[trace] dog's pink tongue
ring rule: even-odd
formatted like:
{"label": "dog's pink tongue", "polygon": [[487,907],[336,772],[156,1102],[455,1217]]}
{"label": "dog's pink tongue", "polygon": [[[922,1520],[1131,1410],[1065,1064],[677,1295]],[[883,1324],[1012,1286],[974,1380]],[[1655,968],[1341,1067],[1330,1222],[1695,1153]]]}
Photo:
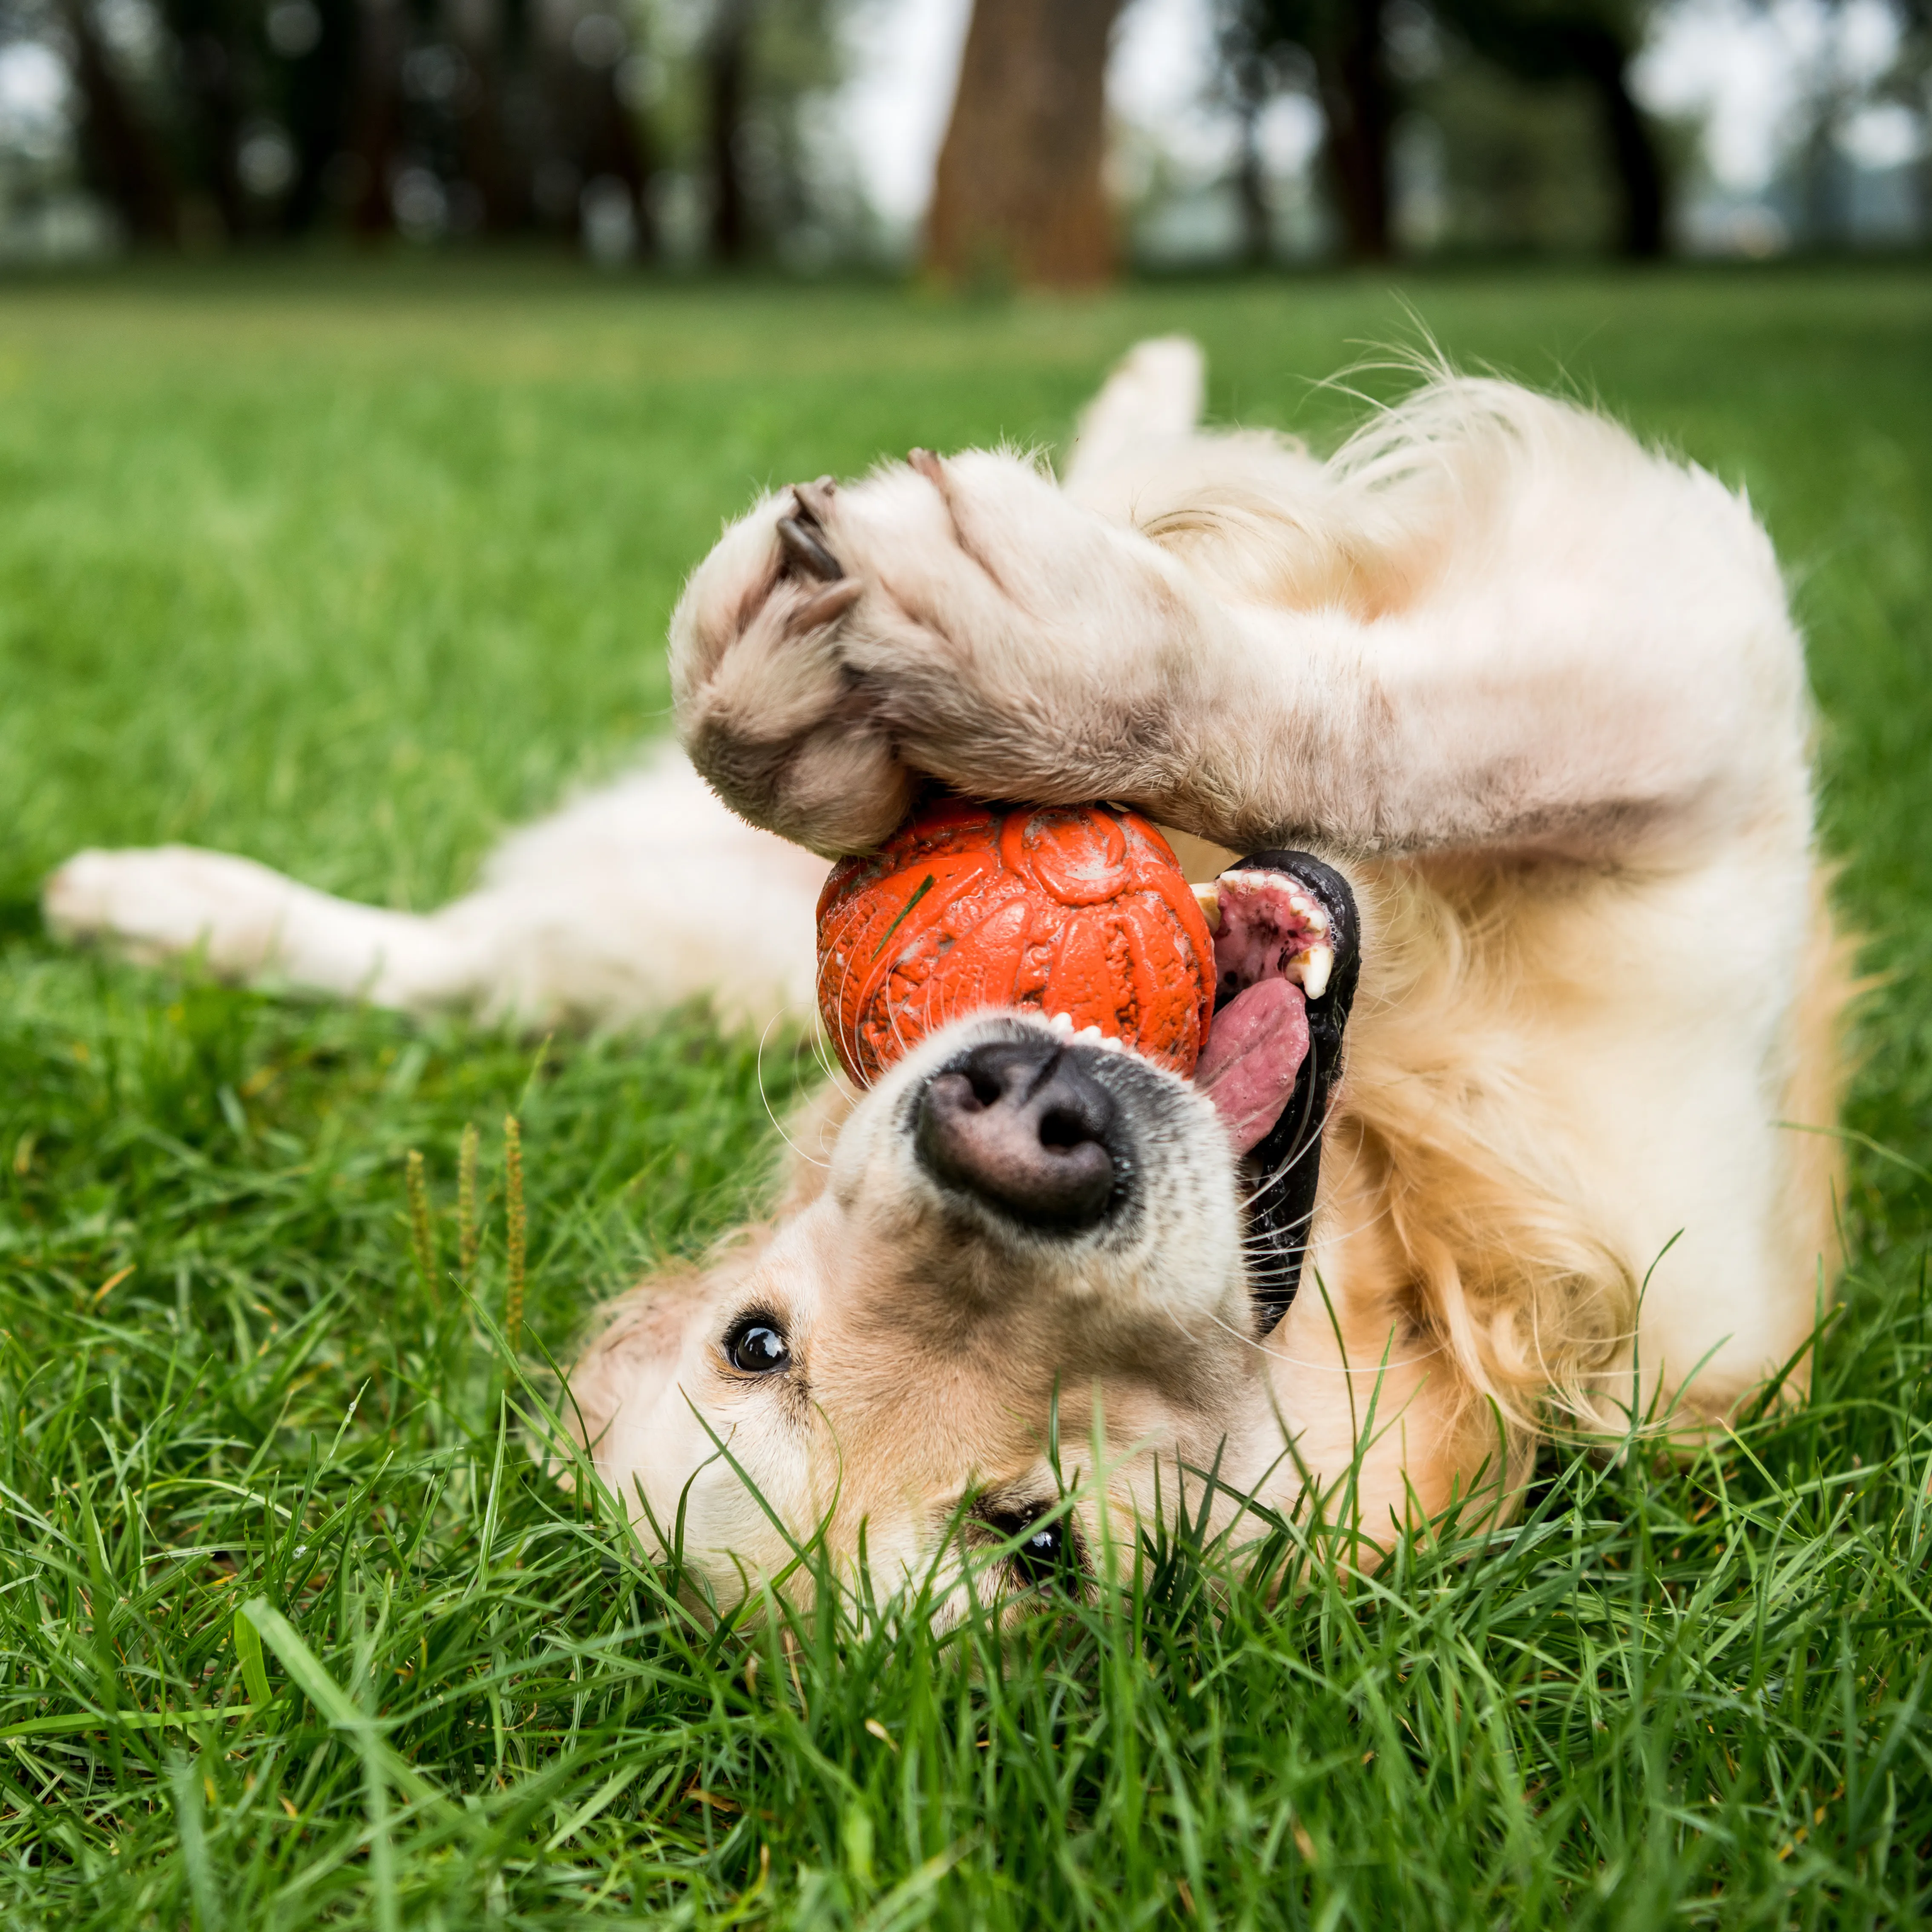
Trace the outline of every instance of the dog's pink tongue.
{"label": "dog's pink tongue", "polygon": [[1287,979],[1263,980],[1244,990],[1216,1014],[1194,1076],[1196,1085],[1214,1102],[1238,1154],[1245,1154],[1260,1142],[1280,1119],[1309,1047],[1309,1035],[1303,989]]}

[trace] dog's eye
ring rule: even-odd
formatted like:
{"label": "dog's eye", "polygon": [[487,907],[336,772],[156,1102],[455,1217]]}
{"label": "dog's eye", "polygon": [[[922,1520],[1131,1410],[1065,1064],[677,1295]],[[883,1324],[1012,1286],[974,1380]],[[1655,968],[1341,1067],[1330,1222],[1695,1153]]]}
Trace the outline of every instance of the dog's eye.
{"label": "dog's eye", "polygon": [[742,1317],[726,1334],[723,1343],[724,1355],[733,1366],[747,1373],[767,1374],[789,1367],[792,1354],[784,1332],[771,1317],[755,1314]]}
{"label": "dog's eye", "polygon": [[989,1529],[1002,1540],[1018,1538],[1017,1546],[1006,1561],[1021,1582],[1028,1588],[1047,1586],[1064,1576],[1070,1544],[1064,1520],[1042,1522],[1036,1510],[1016,1512],[988,1513],[983,1519]]}

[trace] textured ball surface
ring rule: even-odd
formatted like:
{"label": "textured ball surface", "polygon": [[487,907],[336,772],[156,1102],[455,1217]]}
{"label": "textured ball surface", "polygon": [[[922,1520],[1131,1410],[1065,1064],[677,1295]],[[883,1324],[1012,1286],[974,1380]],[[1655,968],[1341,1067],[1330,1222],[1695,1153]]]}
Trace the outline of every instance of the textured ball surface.
{"label": "textured ball surface", "polygon": [[1092,1027],[1185,1076],[1191,1074],[1212,1013],[1215,971],[1212,936],[1173,852],[1150,823],[1133,812],[1106,806],[992,806],[949,798],[915,813],[879,853],[842,861],[830,874],[818,904],[818,998],[821,1016],[848,1073],[863,1086],[928,1034],[959,1016],[985,1007],[1017,1007],[1070,1017],[1076,1030]]}

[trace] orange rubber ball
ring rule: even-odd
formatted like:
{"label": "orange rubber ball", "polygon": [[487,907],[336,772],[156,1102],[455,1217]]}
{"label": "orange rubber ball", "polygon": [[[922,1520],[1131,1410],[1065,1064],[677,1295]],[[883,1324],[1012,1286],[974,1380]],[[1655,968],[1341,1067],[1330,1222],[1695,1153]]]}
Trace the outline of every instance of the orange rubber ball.
{"label": "orange rubber ball", "polygon": [[818,902],[818,1001],[824,1024],[847,1072],[866,1086],[927,1035],[961,1015],[986,1007],[1017,1007],[1070,1018],[1076,1031],[1093,1027],[1186,1077],[1208,1034],[1216,982],[1213,942],[1204,917],[1171,848],[1148,820],[1113,806],[990,806],[948,797],[914,813],[879,852],[839,862]]}

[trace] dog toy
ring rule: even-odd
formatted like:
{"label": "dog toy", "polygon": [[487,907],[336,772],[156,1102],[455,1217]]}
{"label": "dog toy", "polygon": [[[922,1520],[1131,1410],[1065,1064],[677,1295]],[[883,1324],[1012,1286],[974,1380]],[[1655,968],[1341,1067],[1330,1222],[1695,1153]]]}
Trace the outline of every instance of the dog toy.
{"label": "dog toy", "polygon": [[921,1040],[954,1018],[982,1007],[1015,1007],[1040,1012],[1076,1036],[1126,1047],[1189,1077],[1207,1036],[1216,993],[1215,950],[1208,921],[1172,850],[1153,825],[1136,812],[1108,806],[998,806],[947,797],[917,810],[878,853],[840,861],[818,902],[818,1001],[824,1024],[848,1074],[866,1086]]}

